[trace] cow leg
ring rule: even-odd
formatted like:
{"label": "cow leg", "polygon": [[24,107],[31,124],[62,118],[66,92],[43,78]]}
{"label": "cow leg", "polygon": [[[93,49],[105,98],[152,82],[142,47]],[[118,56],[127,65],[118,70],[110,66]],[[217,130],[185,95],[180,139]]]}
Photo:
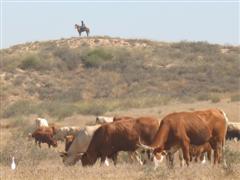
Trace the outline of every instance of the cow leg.
{"label": "cow leg", "polygon": [[115,166],[116,166],[117,162],[117,159],[118,153],[116,153],[112,155],[111,158],[112,159]]}
{"label": "cow leg", "polygon": [[189,166],[189,161],[190,157],[189,152],[189,141],[187,140],[183,140],[182,142],[182,146],[183,156],[186,162],[187,166]]}
{"label": "cow leg", "polygon": [[106,164],[104,165],[109,166],[109,163],[105,155],[103,156],[102,154],[101,159],[101,165]]}
{"label": "cow leg", "polygon": [[[180,148],[179,153],[180,166],[183,167],[184,166],[184,162],[182,150]],[[192,159],[192,156],[191,157]]]}
{"label": "cow leg", "polygon": [[214,151],[214,164],[216,164],[220,162],[220,157],[221,159],[220,155],[222,148],[222,143],[219,143],[219,141],[215,139],[215,140],[210,141],[210,144],[211,146]]}
{"label": "cow leg", "polygon": [[199,158],[201,162],[205,159],[205,153],[201,153]]}
{"label": "cow leg", "polygon": [[167,162],[167,164],[169,168],[173,168],[174,166],[174,158],[173,153],[169,152],[169,154],[168,152],[166,156]]}
{"label": "cow leg", "polygon": [[41,149],[41,142],[39,140],[38,144]]}
{"label": "cow leg", "polygon": [[207,153],[207,157],[210,163],[211,161],[211,148]]}

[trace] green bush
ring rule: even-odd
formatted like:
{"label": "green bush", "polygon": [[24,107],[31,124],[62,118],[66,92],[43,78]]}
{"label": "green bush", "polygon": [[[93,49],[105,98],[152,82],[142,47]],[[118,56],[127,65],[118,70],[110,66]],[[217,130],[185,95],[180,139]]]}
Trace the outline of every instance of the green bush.
{"label": "green bush", "polygon": [[37,113],[39,113],[40,110],[37,107],[33,102],[26,100],[21,100],[17,101],[6,108],[3,112],[3,117],[6,118],[19,116],[32,114]]}
{"label": "green bush", "polygon": [[23,59],[20,65],[19,66],[20,68],[25,70],[29,69],[40,70],[45,70],[49,69],[49,62],[48,62],[45,60],[41,59],[41,57],[40,56],[36,54],[31,54],[33,55],[28,55],[24,58]]}
{"label": "green bush", "polygon": [[83,56],[82,60],[84,65],[89,68],[94,67],[98,67],[102,65],[107,61],[112,59],[113,58],[112,54],[105,49],[101,48],[92,50],[89,52],[84,56]]}
{"label": "green bush", "polygon": [[108,106],[108,105],[103,102],[95,101],[91,102],[83,102],[78,104],[78,113],[83,114],[99,115],[103,114],[109,110],[110,110]]}
{"label": "green bush", "polygon": [[239,101],[240,101],[240,95],[238,94],[239,95],[235,95],[231,96],[231,100],[232,102]]}
{"label": "green bush", "polygon": [[215,95],[214,95],[212,96],[211,97],[211,101],[212,103],[216,103],[220,102],[221,99],[219,99],[221,98]]}
{"label": "green bush", "polygon": [[[64,63],[68,70],[73,70],[78,67],[78,66],[81,62],[81,52],[79,50],[67,48],[68,47],[61,47],[63,48],[58,48],[53,51],[53,55],[58,58]],[[61,68],[59,64],[58,65],[61,70],[62,66]]]}
{"label": "green bush", "polygon": [[201,101],[205,101],[209,99],[209,95],[207,94],[201,93],[197,95],[197,100]]}
{"label": "green bush", "polygon": [[58,118],[58,120],[62,120],[66,117],[72,116],[73,114],[77,112],[78,109],[77,108],[75,105],[58,101],[55,101],[51,102],[45,102],[40,104],[39,107],[40,109],[44,109],[44,112],[48,114],[50,116]]}

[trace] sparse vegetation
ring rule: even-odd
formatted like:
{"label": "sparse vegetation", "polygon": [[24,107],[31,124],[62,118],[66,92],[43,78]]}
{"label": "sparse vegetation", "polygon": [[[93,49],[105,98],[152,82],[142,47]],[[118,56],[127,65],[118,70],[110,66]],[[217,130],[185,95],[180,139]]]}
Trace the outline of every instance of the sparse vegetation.
{"label": "sparse vegetation", "polygon": [[239,101],[240,101],[240,95],[238,94],[236,95],[231,96],[231,100],[232,102]]}
{"label": "sparse vegetation", "polygon": [[[16,114],[29,114],[34,113],[47,114],[60,119],[77,114],[92,114],[104,113],[116,109],[129,108],[150,107],[168,103],[173,101],[188,102],[209,100],[214,103],[220,102],[223,94],[238,94],[240,74],[240,62],[238,56],[240,51],[240,47],[225,46],[209,44],[206,42],[192,42],[166,43],[132,39],[128,40],[106,37],[79,38],[63,39],[55,41],[38,42],[22,45],[15,46],[1,51],[3,58],[0,70],[3,74],[2,89],[0,90],[5,106],[3,116],[8,117],[19,116]],[[26,105],[18,105],[19,101],[32,101],[34,98],[34,104],[30,107]],[[238,95],[230,97],[232,101],[238,101],[239,97]],[[48,108],[44,108],[40,105],[45,103]],[[102,102],[97,104],[94,102]],[[19,108],[14,106],[22,106]]]}

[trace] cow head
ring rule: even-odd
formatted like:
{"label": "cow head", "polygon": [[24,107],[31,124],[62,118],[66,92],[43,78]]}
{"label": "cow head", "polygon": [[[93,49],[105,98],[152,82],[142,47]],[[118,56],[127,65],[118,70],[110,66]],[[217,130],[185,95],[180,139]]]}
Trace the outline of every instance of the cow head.
{"label": "cow head", "polygon": [[150,146],[148,146],[144,144],[142,144],[140,138],[139,139],[139,149],[144,158],[144,162],[146,163],[148,161],[153,162],[156,169],[159,165],[159,162],[160,164],[163,160],[164,156],[166,156],[167,153],[161,148],[154,148]]}
{"label": "cow head", "polygon": [[93,155],[94,156],[87,154],[89,153],[84,153],[81,159],[82,162],[82,166],[88,166],[92,165],[96,162],[97,158],[97,156]]}
{"label": "cow head", "polygon": [[76,164],[78,160],[79,161],[81,159],[82,155],[82,153],[79,153],[75,155],[70,155],[66,152],[60,152],[60,157],[62,157],[63,161],[63,163],[67,166],[71,166]]}

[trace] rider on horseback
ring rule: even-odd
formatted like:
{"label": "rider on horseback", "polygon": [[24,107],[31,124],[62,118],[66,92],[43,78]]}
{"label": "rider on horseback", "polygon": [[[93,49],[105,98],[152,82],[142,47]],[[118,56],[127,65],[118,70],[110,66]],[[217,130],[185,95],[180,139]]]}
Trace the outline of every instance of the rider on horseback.
{"label": "rider on horseback", "polygon": [[81,23],[82,28],[85,28],[86,27],[84,22],[82,20]]}

